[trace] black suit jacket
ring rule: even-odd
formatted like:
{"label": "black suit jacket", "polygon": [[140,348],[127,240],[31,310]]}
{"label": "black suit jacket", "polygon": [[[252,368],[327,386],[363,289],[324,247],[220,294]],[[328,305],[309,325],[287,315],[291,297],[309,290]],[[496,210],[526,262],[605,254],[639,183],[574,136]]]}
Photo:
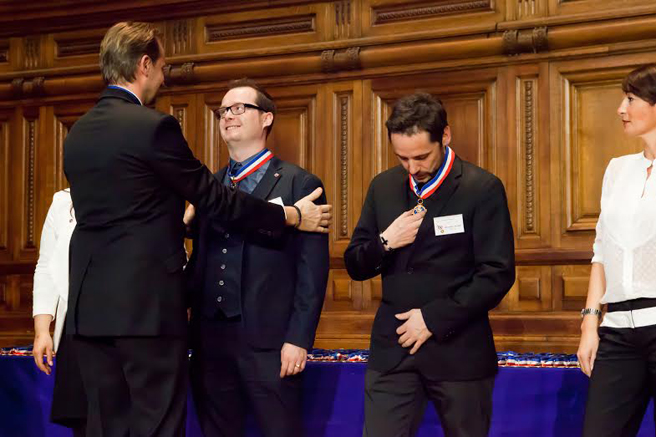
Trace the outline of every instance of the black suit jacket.
{"label": "black suit jacket", "polygon": [[186,303],[182,270],[186,260],[183,242],[185,230],[182,221],[185,199],[196,205],[199,210],[238,226],[254,238],[277,238],[284,230],[284,213],[281,208],[242,193],[232,192],[217,182],[209,170],[192,155],[175,118],[140,105],[134,96],[124,90],[108,88],[102,94],[96,105],[73,125],[64,143],[64,169],[70,184],[77,225],[71,239],[69,303],[67,326],[68,333],[92,336],[152,336],[161,335],[184,336],[186,332]]}
{"label": "black suit jacket", "polygon": [[[285,341],[309,350],[312,346],[324,299],[329,268],[328,236],[324,234],[301,232],[288,228],[279,240],[266,244],[245,237],[242,259],[241,292],[242,306],[242,318],[248,343],[258,348],[280,348]],[[323,185],[319,179],[301,168],[273,157],[263,177],[253,192],[253,196],[263,199],[281,198],[285,205],[290,205]],[[192,317],[202,312],[198,307],[201,303],[206,269],[217,267],[207,265],[208,234],[213,226],[219,234],[232,229],[233,225],[213,221],[200,214],[197,221],[192,255],[187,270],[192,296]],[[217,181],[223,181],[228,168],[223,168],[216,175]],[[326,203],[323,195],[316,203]]]}
{"label": "black suit jacket", "polygon": [[[363,281],[382,273],[383,292],[382,301],[373,324],[369,366],[383,372],[391,369],[410,351],[399,346],[396,330],[402,323],[393,315],[420,307],[427,327],[434,334],[417,352],[416,359],[421,371],[434,378],[445,380],[478,379],[495,374],[497,367],[496,353],[487,313],[502,300],[512,285],[515,277],[513,233],[504,188],[498,177],[456,157],[451,171],[439,189],[424,202],[427,212],[414,243],[389,253],[384,252],[379,236],[400,214],[416,205],[416,197],[409,188],[408,174],[400,165],[376,176],[370,185],[361,216],[345,255],[346,267],[352,278]],[[463,214],[464,233],[435,236],[434,217]]]}

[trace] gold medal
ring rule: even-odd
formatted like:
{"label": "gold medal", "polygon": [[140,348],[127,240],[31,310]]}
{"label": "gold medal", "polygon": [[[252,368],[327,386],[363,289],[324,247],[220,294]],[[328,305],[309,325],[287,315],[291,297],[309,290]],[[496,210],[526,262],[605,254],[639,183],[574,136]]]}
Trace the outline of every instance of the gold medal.
{"label": "gold medal", "polygon": [[414,207],[413,212],[413,214],[418,214],[427,211],[427,210],[423,205],[423,199],[419,198],[418,200],[418,204]]}

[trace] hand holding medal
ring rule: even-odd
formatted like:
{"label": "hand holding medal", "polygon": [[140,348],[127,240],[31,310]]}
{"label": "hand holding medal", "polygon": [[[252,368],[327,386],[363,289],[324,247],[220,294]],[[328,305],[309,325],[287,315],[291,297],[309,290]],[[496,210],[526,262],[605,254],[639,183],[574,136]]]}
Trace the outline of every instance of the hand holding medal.
{"label": "hand holding medal", "polygon": [[396,218],[392,223],[380,236],[387,242],[386,247],[390,249],[397,249],[412,244],[415,240],[419,228],[426,213],[425,207],[423,211],[408,210]]}

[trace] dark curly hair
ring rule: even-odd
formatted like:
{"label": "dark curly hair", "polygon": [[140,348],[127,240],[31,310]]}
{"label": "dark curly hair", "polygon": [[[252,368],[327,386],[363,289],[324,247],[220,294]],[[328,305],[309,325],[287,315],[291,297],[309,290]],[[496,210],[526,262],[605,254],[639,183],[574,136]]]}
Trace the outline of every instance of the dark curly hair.
{"label": "dark curly hair", "polygon": [[444,133],[444,129],[448,126],[447,118],[447,114],[440,100],[425,92],[417,92],[417,93],[405,96],[398,100],[393,107],[392,113],[386,123],[389,139],[393,133],[400,133],[406,135],[410,135],[424,131],[428,132],[430,137],[430,141],[442,143],[442,138]]}

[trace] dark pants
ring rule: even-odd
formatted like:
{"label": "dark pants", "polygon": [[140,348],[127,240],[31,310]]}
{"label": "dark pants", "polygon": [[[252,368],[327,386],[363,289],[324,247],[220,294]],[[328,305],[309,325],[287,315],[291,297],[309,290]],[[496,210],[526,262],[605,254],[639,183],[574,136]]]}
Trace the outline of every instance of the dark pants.
{"label": "dark pants", "polygon": [[72,338],[64,332],[61,337],[56,356],[54,386],[51,413],[51,422],[72,428],[74,437],[84,437],[85,433],[87,412],[88,407],[81,375],[75,352]]}
{"label": "dark pants", "polygon": [[81,371],[88,403],[87,435],[97,437],[179,437],[185,434],[186,389],[188,362],[186,341],[181,339],[156,337],[121,337],[115,338],[74,336],[74,343]]}
{"label": "dark pants", "polygon": [[637,434],[650,398],[654,396],[656,385],[656,325],[638,328],[599,328],[600,343],[594,364],[589,387],[585,414],[583,435],[587,437],[631,437]]}
{"label": "dark pants", "polygon": [[206,437],[239,437],[245,435],[245,416],[248,409],[252,410],[262,433],[268,437],[302,437],[301,403],[302,383],[301,374],[280,378],[281,357],[280,349],[264,350],[254,350],[244,341],[241,320],[235,320],[199,320],[192,323],[192,338],[191,381],[193,397],[202,431]]}
{"label": "dark pants", "polygon": [[422,375],[416,367],[414,356],[408,356],[402,360],[400,364],[391,371],[383,373],[368,368],[365,377],[365,423],[363,433],[363,437],[409,437],[415,435],[423,416],[427,400],[432,401],[440,419],[446,437],[483,437],[488,435],[491,420],[494,377],[479,380],[463,381],[435,381]]}

